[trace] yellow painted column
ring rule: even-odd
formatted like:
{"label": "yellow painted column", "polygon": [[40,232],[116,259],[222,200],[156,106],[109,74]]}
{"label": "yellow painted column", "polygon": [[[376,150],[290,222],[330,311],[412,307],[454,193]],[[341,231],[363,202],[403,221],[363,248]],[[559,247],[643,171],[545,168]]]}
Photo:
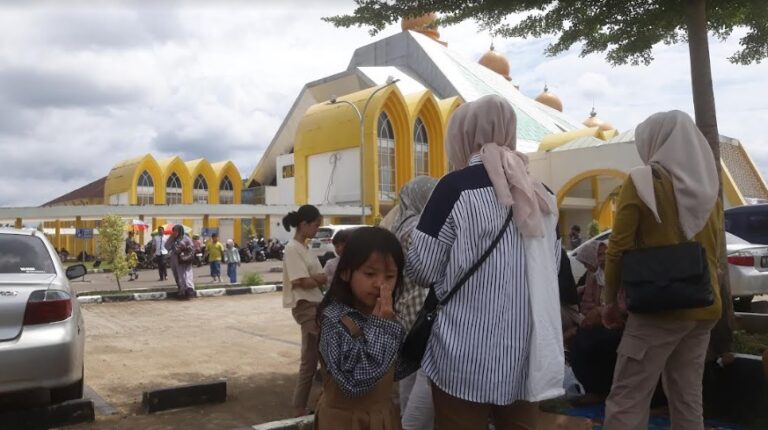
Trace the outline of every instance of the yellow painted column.
{"label": "yellow painted column", "polygon": [[210,226],[210,224],[209,215],[205,214],[207,215],[203,215],[203,228],[209,228]]}
{"label": "yellow painted column", "polygon": [[242,230],[241,219],[239,218],[235,218],[233,224],[233,238],[237,243],[241,243],[242,241]]}
{"label": "yellow painted column", "polygon": [[15,223],[15,228],[17,229],[21,229],[23,225],[22,222],[22,218],[16,218]]}
{"label": "yellow painted column", "polygon": [[60,220],[56,219],[54,223],[55,232],[54,235],[54,245],[56,249],[61,250],[61,246],[60,223],[61,225]]}
{"label": "yellow painted column", "polygon": [[595,204],[593,211],[593,219],[596,220],[600,217],[601,206],[599,200],[600,194],[598,177],[594,176],[591,180],[592,196],[594,200]]}
{"label": "yellow painted column", "polygon": [[269,239],[271,238],[270,233],[271,235],[271,219],[270,215],[267,215],[264,220],[264,235],[265,239]]}
{"label": "yellow painted column", "polygon": [[[139,244],[143,246],[145,242],[145,231],[146,229],[140,231],[140,239]],[[144,215],[140,215],[139,218],[143,223],[144,220]]]}
{"label": "yellow painted column", "polygon": [[[76,234],[74,235],[73,236],[73,247],[74,251],[73,255],[76,259],[77,258],[79,253],[78,248],[78,242],[83,239],[77,239]],[[77,231],[77,229],[82,228],[82,221],[80,216],[76,216],[75,223],[75,234]],[[84,245],[83,247],[82,246],[83,250],[85,249]]]}

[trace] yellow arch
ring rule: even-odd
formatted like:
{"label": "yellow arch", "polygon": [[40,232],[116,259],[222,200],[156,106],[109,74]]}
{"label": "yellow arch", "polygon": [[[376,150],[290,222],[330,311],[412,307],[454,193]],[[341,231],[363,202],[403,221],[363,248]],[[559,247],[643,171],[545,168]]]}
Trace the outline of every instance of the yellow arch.
{"label": "yellow arch", "polygon": [[426,128],[429,145],[429,175],[435,177],[441,177],[445,174],[444,137],[445,127],[439,105],[431,92],[427,90],[407,95],[405,100],[409,110],[411,129],[411,148],[410,153],[414,154],[415,149],[413,139],[415,131],[415,125],[417,118],[421,118]]}
{"label": "yellow arch", "polygon": [[561,187],[557,193],[557,204],[559,208],[563,200],[571,190],[574,187],[583,180],[593,177],[606,176],[610,176],[618,178],[623,182],[628,176],[626,172],[614,169],[595,169],[580,173],[572,178]]}
{"label": "yellow arch", "polygon": [[[297,204],[304,204],[308,198],[308,158],[312,155],[354,148],[359,148],[360,131],[358,118],[350,106],[340,103],[334,104],[320,103],[310,107],[301,119],[297,129],[294,151],[295,173],[295,200]],[[365,204],[373,207],[373,214],[378,214],[380,206],[378,187],[378,155],[376,139],[378,118],[381,112],[386,112],[392,124],[396,142],[396,185],[398,189],[407,182],[413,173],[412,152],[408,151],[412,141],[412,128],[409,115],[404,98],[396,86],[389,86],[376,93],[369,103],[364,120],[364,172]],[[338,101],[348,101],[362,111],[368,97],[380,87],[374,87],[339,97]]]}
{"label": "yellow arch", "polygon": [[[241,202],[242,178],[237,168],[233,162],[228,160],[211,164],[212,171],[215,173],[215,186],[218,199],[221,183],[226,175],[228,176],[233,185],[234,199],[234,204],[240,204]],[[211,187],[210,182],[208,187]]]}
{"label": "yellow arch", "polygon": [[108,204],[111,195],[128,192],[128,203],[132,205],[137,204],[137,185],[139,177],[143,171],[147,171],[153,179],[154,187],[154,200],[155,204],[159,204],[164,201],[165,193],[165,186],[164,177],[162,169],[155,159],[149,153],[139,157],[123,161],[115,165],[108,174],[105,184],[104,197],[104,202]]}
{"label": "yellow arch", "polygon": [[458,96],[448,98],[444,99],[438,101],[438,103],[443,122],[446,129],[451,115],[458,107],[464,103],[464,100]]}
{"label": "yellow arch", "polygon": [[208,186],[208,204],[217,204],[219,201],[218,177],[208,160],[202,158],[194,160],[185,163],[190,175],[192,185],[192,189],[194,192],[194,184],[198,175],[202,175]]}
{"label": "yellow arch", "polygon": [[177,155],[163,160],[159,160],[158,163],[163,173],[160,183],[163,190],[163,200],[159,204],[166,204],[166,198],[165,193],[167,181],[172,173],[176,173],[182,183],[182,204],[188,204],[192,203],[192,185],[193,185],[189,170],[184,162]]}

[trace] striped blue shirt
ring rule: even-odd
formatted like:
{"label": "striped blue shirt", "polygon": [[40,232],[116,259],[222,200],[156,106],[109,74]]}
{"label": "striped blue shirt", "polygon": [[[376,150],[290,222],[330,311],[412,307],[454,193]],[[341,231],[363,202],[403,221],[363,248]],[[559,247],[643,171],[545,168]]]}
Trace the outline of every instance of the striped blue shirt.
{"label": "striped blue shirt", "polygon": [[[525,398],[528,373],[529,342],[533,325],[525,267],[526,263],[523,239],[513,221],[507,228],[502,239],[486,261],[444,308],[439,311],[422,364],[424,372],[442,390],[455,397],[478,403],[506,405]],[[478,155],[471,159],[468,167],[445,176],[436,187],[413,234],[406,267],[406,274],[419,285],[434,285],[438,298],[442,299],[486,250],[500,230],[509,210],[498,202],[493,186]],[[560,245],[553,243],[553,251]]]}

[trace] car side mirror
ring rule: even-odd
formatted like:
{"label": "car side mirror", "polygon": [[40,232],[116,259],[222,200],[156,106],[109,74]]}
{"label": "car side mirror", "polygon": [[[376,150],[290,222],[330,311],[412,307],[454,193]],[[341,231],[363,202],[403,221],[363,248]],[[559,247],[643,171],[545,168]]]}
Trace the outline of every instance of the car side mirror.
{"label": "car side mirror", "polygon": [[70,266],[66,269],[66,277],[70,280],[83,277],[87,274],[87,270],[84,264],[78,264]]}

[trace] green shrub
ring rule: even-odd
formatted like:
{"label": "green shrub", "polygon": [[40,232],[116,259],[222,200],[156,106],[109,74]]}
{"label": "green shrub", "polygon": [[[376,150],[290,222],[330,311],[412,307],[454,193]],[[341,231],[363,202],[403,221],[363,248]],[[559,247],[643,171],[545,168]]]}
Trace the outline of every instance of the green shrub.
{"label": "green shrub", "polygon": [[263,280],[260,273],[245,273],[242,278],[241,283],[246,286],[255,286],[263,284]]}

